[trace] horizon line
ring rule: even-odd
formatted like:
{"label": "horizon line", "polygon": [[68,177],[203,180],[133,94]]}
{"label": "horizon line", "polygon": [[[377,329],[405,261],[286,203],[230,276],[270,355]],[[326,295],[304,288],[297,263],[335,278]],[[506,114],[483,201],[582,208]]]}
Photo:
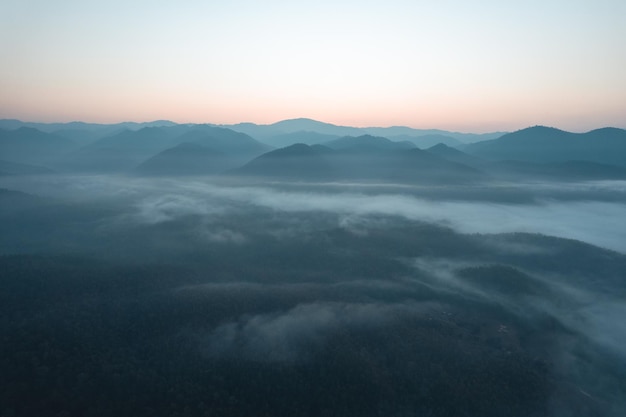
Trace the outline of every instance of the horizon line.
{"label": "horizon line", "polygon": [[337,124],[306,117],[298,117],[296,118],[281,119],[271,123],[258,123],[247,121],[242,121],[234,123],[192,122],[181,122],[168,119],[157,119],[141,121],[131,120],[126,120],[111,122],[102,122],[81,120],[59,121],[42,121],[24,120],[16,118],[2,118],[0,121],[13,121],[26,124],[42,124],[46,125],[57,124],[71,124],[76,123],[109,126],[123,124],[147,124],[159,122],[166,122],[178,125],[212,125],[220,127],[229,127],[243,124],[247,124],[259,126],[271,126],[282,122],[295,121],[299,120],[315,122],[341,128],[368,129],[378,129],[405,128],[415,130],[433,130],[451,133],[464,134],[473,134],[477,135],[499,133],[510,133],[535,127],[543,127],[561,130],[566,132],[575,133],[584,133],[607,128],[613,128],[622,130],[626,130],[626,127],[612,126],[609,125],[596,127],[588,130],[567,130],[559,127],[540,124],[536,124],[510,130],[499,130],[476,132],[469,131],[451,130],[433,127],[429,128],[419,127],[415,127],[407,125],[390,125],[386,126],[376,125],[370,125],[364,126]]}

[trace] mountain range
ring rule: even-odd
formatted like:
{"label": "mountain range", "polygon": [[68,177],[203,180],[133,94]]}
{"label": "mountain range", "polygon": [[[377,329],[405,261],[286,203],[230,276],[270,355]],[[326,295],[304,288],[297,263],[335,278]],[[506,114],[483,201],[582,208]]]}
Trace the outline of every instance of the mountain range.
{"label": "mountain range", "polygon": [[126,171],[130,170],[156,154],[175,147],[184,143],[190,143],[200,145],[217,153],[223,153],[235,165],[245,162],[251,158],[261,154],[271,148],[242,133],[223,128],[206,125],[177,125],[164,127],[145,127],[136,131],[125,130],[115,135],[103,138],[81,148],[65,157],[60,164],[63,168],[71,170],[108,172],[115,171]]}
{"label": "mountain range", "polygon": [[429,131],[400,127],[378,128],[361,128],[338,126],[309,119],[291,119],[270,125],[240,124],[227,127],[208,124],[177,124],[166,121],[104,125],[83,123],[53,124],[24,123],[14,120],[0,120],[0,174],[18,175],[56,172],[131,173],[142,175],[252,175],[301,180],[350,180],[414,182],[472,182],[495,178],[507,180],[532,179],[585,180],[626,178],[626,130],[614,128],[603,128],[584,133],[573,133],[553,128],[536,126],[511,133],[476,135],[439,131]]}
{"label": "mountain range", "polygon": [[411,141],[417,146],[423,148],[442,142],[450,145],[455,144],[463,144],[501,137],[505,132],[496,132],[480,134],[453,132],[436,129],[416,129],[402,126],[382,127],[358,127],[340,126],[305,118],[298,118],[265,125],[250,123],[242,123],[222,126],[247,134],[273,146],[284,146],[289,145],[283,141],[284,135],[289,135],[294,139],[293,143],[299,142],[308,144],[321,143],[308,140],[312,132],[322,135],[339,137],[368,135],[385,137],[395,141]]}
{"label": "mountain range", "polygon": [[[365,145],[342,146],[337,149],[319,145],[296,144],[261,155],[240,168],[232,171],[231,174],[302,181],[310,180],[395,182],[406,183],[462,183],[483,181],[487,179],[486,175],[478,170],[459,163],[453,162],[417,148],[392,148],[382,149],[370,146],[366,138]],[[359,138],[352,138],[342,143],[357,141]]]}
{"label": "mountain range", "polygon": [[221,152],[196,143],[188,142],[184,142],[180,144],[160,152],[141,163],[135,168],[134,172],[141,175],[171,176],[186,175],[213,175],[224,171],[229,168],[225,154]]}
{"label": "mountain range", "polygon": [[504,135],[497,139],[470,144],[462,149],[468,153],[485,158],[497,160],[514,160],[538,163],[563,162],[576,160],[606,164],[626,166],[626,130],[614,128],[605,128],[594,130],[584,133],[573,133],[540,125]]}

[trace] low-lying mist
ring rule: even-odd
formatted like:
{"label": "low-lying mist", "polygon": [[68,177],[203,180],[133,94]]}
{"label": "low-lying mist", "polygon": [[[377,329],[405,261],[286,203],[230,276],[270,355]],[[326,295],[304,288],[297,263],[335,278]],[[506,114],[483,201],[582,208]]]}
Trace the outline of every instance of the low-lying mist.
{"label": "low-lying mist", "polygon": [[206,225],[221,221],[220,213],[258,209],[268,210],[278,213],[324,213],[335,216],[341,224],[350,218],[374,215],[389,216],[448,226],[461,233],[502,233],[519,232],[536,233],[578,240],[622,252],[626,252],[626,225],[618,220],[626,208],[626,181],[610,181],[577,183],[545,183],[499,184],[456,187],[450,186],[439,187],[371,184],[343,184],[269,183],[259,182],[253,185],[221,179],[213,181],[201,178],[165,179],[147,179],[113,176],[43,176],[4,178],[0,186],[14,190],[20,190],[70,203],[96,204],[116,208],[115,223],[130,227],[134,224],[153,224],[196,216]]}
{"label": "low-lying mist", "polygon": [[121,176],[46,176],[0,178],[0,252],[3,320],[0,368],[7,382],[0,396],[3,411],[14,415],[41,414],[45,410],[72,415],[316,415],[621,416],[626,410],[626,328],[621,324],[625,313],[626,225],[621,221],[626,208],[626,182],[546,183],[499,183],[459,187],[332,183],[287,183],[192,177],[150,179]]}

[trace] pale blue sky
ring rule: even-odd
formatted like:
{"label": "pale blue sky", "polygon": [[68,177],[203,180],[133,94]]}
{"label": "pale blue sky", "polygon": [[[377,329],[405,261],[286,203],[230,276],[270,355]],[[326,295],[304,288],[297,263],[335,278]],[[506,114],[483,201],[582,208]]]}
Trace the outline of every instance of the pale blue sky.
{"label": "pale blue sky", "polygon": [[511,130],[541,123],[579,132],[606,125],[626,128],[626,0],[464,1],[243,1],[88,1],[0,0],[0,48],[3,57],[0,69],[0,117],[40,121],[101,121],[169,119],[180,122],[232,123],[242,121],[269,123],[286,118],[309,117],[334,123],[354,125],[402,125],[470,131]]}

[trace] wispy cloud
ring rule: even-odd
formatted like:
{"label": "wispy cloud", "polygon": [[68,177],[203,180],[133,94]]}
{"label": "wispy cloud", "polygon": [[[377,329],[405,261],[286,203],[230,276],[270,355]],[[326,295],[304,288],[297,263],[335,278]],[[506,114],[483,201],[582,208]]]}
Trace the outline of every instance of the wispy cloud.
{"label": "wispy cloud", "polygon": [[305,359],[311,350],[320,347],[333,330],[340,328],[345,329],[355,326],[359,327],[376,328],[401,315],[410,315],[423,314],[433,308],[433,303],[381,304],[310,303],[299,305],[288,311],[275,313],[241,317],[239,320],[222,324],[209,334],[205,352],[210,356],[225,356],[242,357],[252,360],[274,362],[288,362]]}

